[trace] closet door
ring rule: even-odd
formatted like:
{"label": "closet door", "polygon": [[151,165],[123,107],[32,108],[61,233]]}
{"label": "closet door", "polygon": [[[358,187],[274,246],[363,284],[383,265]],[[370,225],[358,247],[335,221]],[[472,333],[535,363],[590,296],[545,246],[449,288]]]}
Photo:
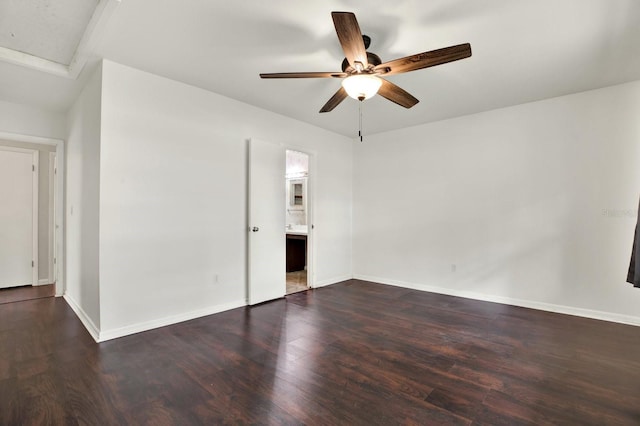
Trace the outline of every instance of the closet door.
{"label": "closet door", "polygon": [[37,152],[0,147],[0,288],[37,284],[33,281],[35,261],[34,257],[34,237],[36,233],[34,226],[34,180],[37,185],[37,176],[35,171],[34,156],[37,162]]}

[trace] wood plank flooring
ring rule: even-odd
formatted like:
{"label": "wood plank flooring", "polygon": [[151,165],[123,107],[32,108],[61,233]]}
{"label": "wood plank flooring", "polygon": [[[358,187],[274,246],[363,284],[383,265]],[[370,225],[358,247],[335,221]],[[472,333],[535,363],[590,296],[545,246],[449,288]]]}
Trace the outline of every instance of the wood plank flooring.
{"label": "wood plank flooring", "polygon": [[44,297],[53,297],[55,294],[55,284],[47,284],[49,285],[31,286],[24,286],[0,289],[0,304],[43,298]]}
{"label": "wood plank flooring", "polygon": [[112,425],[133,424],[172,425],[223,424],[392,425],[396,424],[437,425],[640,425],[640,328],[465,299],[352,280],[340,284],[296,294],[252,308],[242,308],[98,344],[94,343],[63,299],[50,298],[0,305],[0,425]]}

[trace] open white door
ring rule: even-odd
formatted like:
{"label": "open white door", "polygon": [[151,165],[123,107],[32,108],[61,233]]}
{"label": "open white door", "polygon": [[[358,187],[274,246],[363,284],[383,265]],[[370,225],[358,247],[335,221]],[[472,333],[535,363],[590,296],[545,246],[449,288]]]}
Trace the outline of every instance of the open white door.
{"label": "open white door", "polygon": [[285,266],[286,260],[285,249],[286,245],[285,224],[285,151],[283,146],[267,142],[253,139],[249,141],[248,210],[248,303],[252,305],[282,297],[286,294],[286,283]]}
{"label": "open white door", "polygon": [[37,230],[33,227],[37,225],[37,212],[34,208],[35,197],[34,185],[37,185],[37,177],[35,172],[37,164],[37,151],[33,151],[2,147],[0,153],[0,288],[37,284],[37,276],[34,272],[37,260],[34,256],[37,238]]}

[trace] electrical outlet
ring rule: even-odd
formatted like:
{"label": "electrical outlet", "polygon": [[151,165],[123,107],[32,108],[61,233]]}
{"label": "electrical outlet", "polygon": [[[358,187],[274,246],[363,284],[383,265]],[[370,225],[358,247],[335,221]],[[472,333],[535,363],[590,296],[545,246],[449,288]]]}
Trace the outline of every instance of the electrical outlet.
{"label": "electrical outlet", "polygon": [[457,265],[455,264],[451,264],[451,272],[454,273],[457,271]]}

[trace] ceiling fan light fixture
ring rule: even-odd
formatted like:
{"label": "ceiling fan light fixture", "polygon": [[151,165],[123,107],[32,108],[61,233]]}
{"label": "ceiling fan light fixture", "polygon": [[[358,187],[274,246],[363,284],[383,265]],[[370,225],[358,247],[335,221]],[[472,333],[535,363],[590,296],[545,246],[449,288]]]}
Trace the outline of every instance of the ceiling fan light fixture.
{"label": "ceiling fan light fixture", "polygon": [[377,76],[369,74],[355,74],[357,75],[352,75],[346,78],[342,81],[342,86],[350,97],[359,100],[364,100],[373,97],[378,91],[382,84],[382,80]]}

